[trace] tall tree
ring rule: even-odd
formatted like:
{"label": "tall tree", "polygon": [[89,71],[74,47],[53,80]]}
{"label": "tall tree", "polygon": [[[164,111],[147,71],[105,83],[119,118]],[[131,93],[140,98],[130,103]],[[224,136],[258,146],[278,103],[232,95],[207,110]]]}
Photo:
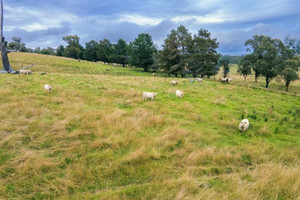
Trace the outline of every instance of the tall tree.
{"label": "tall tree", "polygon": [[193,40],[191,34],[185,26],[182,25],[178,27],[176,31],[177,42],[179,51],[180,59],[179,63],[178,63],[176,71],[178,71],[181,75],[183,78],[190,70],[188,69],[189,65],[189,57],[192,50]]}
{"label": "tall tree", "polygon": [[56,55],[59,56],[63,56],[64,54],[64,49],[65,49],[63,45],[59,45],[61,46],[57,47],[56,51]]}
{"label": "tall tree", "polygon": [[172,74],[176,74],[176,76],[178,71],[177,71],[180,60],[180,55],[177,40],[177,35],[175,30],[173,29],[170,34],[169,34],[165,40],[163,45],[161,46],[163,47],[162,51],[160,51],[158,56],[159,58],[159,62],[162,68],[167,72],[168,72],[169,76]]}
{"label": "tall tree", "polygon": [[148,71],[150,67],[153,63],[154,62],[153,57],[153,55],[156,51],[155,47],[154,47],[152,39],[150,35],[149,34],[141,33],[143,34],[139,34],[137,38],[130,44],[131,48],[131,64],[134,66],[145,69],[144,70],[144,71]]}
{"label": "tall tree", "polygon": [[240,61],[238,65],[238,69],[237,72],[242,75],[243,75],[244,79],[245,82],[247,77],[247,76],[251,74],[251,64],[252,66],[251,59],[247,57],[249,57],[249,55],[247,55],[243,57]]}
{"label": "tall tree", "polygon": [[112,45],[108,39],[102,39],[104,40],[100,40],[98,47],[97,55],[99,60],[105,62],[109,63],[110,62],[110,58],[112,53]]}
{"label": "tall tree", "polygon": [[115,62],[119,64],[122,64],[124,68],[126,63],[127,65],[127,57],[128,59],[127,50],[127,45],[125,41],[121,39],[119,39],[117,44],[114,45],[114,49],[113,51],[114,57],[113,55],[114,59],[114,63]]}
{"label": "tall tree", "polygon": [[259,35],[254,35],[253,38],[246,41],[245,45],[249,45],[252,47],[247,50],[251,52],[253,65],[255,68],[254,70],[256,74],[260,74],[265,77],[266,83],[266,88],[268,88],[271,80],[278,75],[280,67],[284,61],[284,56],[283,58],[285,47],[282,41],[278,39],[272,39],[271,37],[262,35],[258,36]]}
{"label": "tall tree", "polygon": [[77,59],[79,60],[82,56],[82,49],[83,49],[79,43],[80,38],[76,35],[70,35],[63,37],[63,40],[68,44],[64,50],[64,56]]}
{"label": "tall tree", "polygon": [[211,34],[206,30],[204,29],[200,29],[197,35],[194,35],[193,41],[193,45],[191,48],[189,59],[189,68],[195,78],[199,73],[202,77],[206,75],[208,77],[209,77],[216,74],[217,73],[216,66],[219,58],[219,54],[217,53],[216,49],[219,46],[216,38],[214,39],[211,38]]}
{"label": "tall tree", "polygon": [[86,46],[83,53],[83,57],[85,60],[94,61],[94,62],[98,61],[98,59],[97,52],[99,47],[97,46],[99,46],[97,42],[93,40],[89,41],[91,42],[86,43]]}

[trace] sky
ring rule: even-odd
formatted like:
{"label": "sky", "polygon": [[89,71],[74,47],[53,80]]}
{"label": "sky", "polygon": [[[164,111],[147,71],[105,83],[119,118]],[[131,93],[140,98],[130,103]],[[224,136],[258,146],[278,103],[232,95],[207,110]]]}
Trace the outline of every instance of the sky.
{"label": "sky", "polygon": [[263,34],[276,38],[283,39],[287,36],[300,39],[300,0],[8,0],[3,0],[4,12],[4,35],[9,43],[13,37],[21,37],[26,46],[32,48],[39,47],[43,48],[48,47],[56,48],[60,45],[67,45],[62,39],[63,36],[77,34],[80,38],[80,42],[84,47],[86,42],[93,40],[97,41],[105,39],[109,39],[112,43],[116,43],[120,38],[128,42],[132,41],[141,33],[147,33],[151,35],[156,46],[160,48],[170,31],[183,24],[192,34],[196,34],[200,29],[207,29],[219,43],[218,51],[222,54],[235,55],[247,54],[244,44],[246,40],[250,39],[256,34]]}

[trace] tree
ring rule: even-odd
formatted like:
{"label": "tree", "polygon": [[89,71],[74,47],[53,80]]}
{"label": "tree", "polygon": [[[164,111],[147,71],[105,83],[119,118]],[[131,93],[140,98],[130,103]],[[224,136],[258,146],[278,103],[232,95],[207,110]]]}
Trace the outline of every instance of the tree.
{"label": "tree", "polygon": [[83,53],[83,57],[84,59],[89,61],[93,61],[95,62],[99,60],[98,57],[97,53],[98,49],[98,45],[99,45],[96,41],[92,40],[90,42],[86,43],[86,46]]}
{"label": "tree", "polygon": [[189,65],[189,57],[192,50],[193,40],[191,35],[188,31],[185,26],[182,25],[178,27],[176,31],[176,35],[178,46],[179,51],[180,59],[179,63],[178,63],[176,71],[178,71],[181,75],[183,78],[190,70],[188,69]]}
{"label": "tree", "polygon": [[231,62],[231,57],[226,55],[225,56],[221,56],[219,60],[218,61],[218,65],[223,67],[223,78],[227,78],[226,77],[230,70],[230,66],[229,65]]}
{"label": "tree", "polygon": [[47,55],[55,55],[56,54],[55,49],[54,49],[50,47],[46,47],[48,48],[43,48],[39,53]]}
{"label": "tree", "polygon": [[170,77],[170,74],[176,74],[177,76],[177,71],[178,67],[180,60],[180,55],[178,47],[176,31],[173,29],[170,34],[169,34],[165,40],[163,45],[161,46],[163,47],[162,51],[160,51],[158,56],[159,62],[161,66],[169,75]]}
{"label": "tree", "polygon": [[282,70],[279,74],[283,77],[285,81],[286,91],[288,91],[288,88],[291,82],[297,80],[298,78],[298,77],[297,73],[300,66],[300,59],[298,55],[295,55],[292,59],[288,59],[284,62],[283,67],[284,65],[284,70]]}
{"label": "tree", "polygon": [[284,43],[287,48],[287,49],[291,50],[291,52],[292,56],[296,55],[300,55],[300,40],[299,40],[295,38],[289,37],[291,36],[287,36],[284,40]]}
{"label": "tree", "polygon": [[69,35],[63,38],[63,40],[68,44],[64,50],[63,56],[73,58],[79,60],[82,56],[82,49],[83,49],[79,43],[80,38],[76,35]]}
{"label": "tree", "polygon": [[254,35],[253,38],[246,41],[245,46],[250,45],[252,49],[248,48],[248,49],[251,53],[252,66],[254,66],[255,75],[256,79],[260,75],[264,76],[266,81],[266,88],[268,88],[269,84],[272,79],[278,75],[280,67],[284,61],[285,46],[284,45],[282,41],[278,39],[272,39],[271,37],[262,35],[258,36],[259,35]]}
{"label": "tree", "polygon": [[219,68],[215,66],[218,64],[219,55],[216,50],[217,49],[219,45],[218,44],[217,39],[213,39],[210,37],[211,35],[208,31],[204,29],[200,29],[197,35],[194,35],[193,41],[192,42],[193,44],[190,49],[191,49],[189,57],[189,68],[191,71],[194,77],[196,77],[200,73],[202,78],[205,74],[208,78],[209,77],[216,74],[217,73]]}
{"label": "tree", "polygon": [[26,50],[27,50],[25,46],[26,44],[21,42],[21,37],[13,37],[12,39],[13,41],[8,44],[8,48],[13,49],[17,51],[26,52]]}
{"label": "tree", "polygon": [[110,61],[110,59],[112,51],[112,45],[108,39],[102,39],[104,40],[100,40],[98,47],[97,54],[99,60],[105,62],[109,63]]}
{"label": "tree", "polygon": [[64,49],[65,49],[63,45],[59,45],[61,46],[57,47],[56,51],[56,55],[59,56],[63,56],[64,54]]}
{"label": "tree", "polygon": [[124,68],[125,66],[125,65],[127,62],[127,56],[128,58],[127,51],[127,45],[125,41],[121,39],[119,39],[117,44],[114,45],[113,52],[113,59],[115,63],[122,64]]}
{"label": "tree", "polygon": [[136,67],[142,68],[145,70],[143,71],[148,71],[150,67],[153,63],[154,62],[153,57],[153,55],[156,51],[155,47],[154,47],[152,39],[150,35],[149,34],[141,33],[143,34],[139,34],[137,38],[130,44],[131,48],[131,64]]}
{"label": "tree", "polygon": [[243,57],[240,61],[238,65],[238,69],[237,72],[242,75],[243,75],[244,79],[245,82],[247,77],[247,76],[251,74],[251,58],[249,58],[249,55],[247,55]]}
{"label": "tree", "polygon": [[286,91],[288,91],[288,88],[292,80],[293,81],[294,81],[298,79],[298,75],[297,72],[290,67],[287,67],[287,68],[283,70],[280,74],[284,79],[285,81]]}

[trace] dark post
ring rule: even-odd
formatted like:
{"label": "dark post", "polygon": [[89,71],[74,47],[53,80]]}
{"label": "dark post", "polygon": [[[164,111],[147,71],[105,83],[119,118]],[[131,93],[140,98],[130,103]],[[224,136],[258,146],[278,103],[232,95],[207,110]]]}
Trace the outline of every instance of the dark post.
{"label": "dark post", "polygon": [[3,70],[5,70],[1,73],[15,73],[15,72],[10,65],[7,53],[12,52],[12,51],[7,49],[7,43],[3,35],[3,4],[2,0],[1,1],[1,37],[0,35],[1,40],[0,47],[2,60],[3,66]]}

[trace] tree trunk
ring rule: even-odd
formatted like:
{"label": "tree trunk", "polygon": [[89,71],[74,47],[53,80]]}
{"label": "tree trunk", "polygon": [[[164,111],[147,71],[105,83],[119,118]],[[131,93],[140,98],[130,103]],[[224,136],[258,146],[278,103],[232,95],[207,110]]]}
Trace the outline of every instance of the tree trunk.
{"label": "tree trunk", "polygon": [[270,81],[267,77],[266,80],[266,88],[270,87],[269,86],[269,83]]}
{"label": "tree trunk", "polygon": [[4,37],[2,37],[0,47],[1,45],[0,51],[1,49],[1,54],[3,66],[3,70],[8,72],[9,73],[15,72],[14,71],[11,66],[9,61],[7,53],[8,55],[8,53],[13,51],[9,50],[8,50],[6,46],[7,46],[7,42],[6,42]]}
{"label": "tree trunk", "polygon": [[246,76],[244,76],[244,81],[246,81]]}
{"label": "tree trunk", "polygon": [[290,82],[288,80],[286,83],[286,91],[288,91],[288,89]]}

